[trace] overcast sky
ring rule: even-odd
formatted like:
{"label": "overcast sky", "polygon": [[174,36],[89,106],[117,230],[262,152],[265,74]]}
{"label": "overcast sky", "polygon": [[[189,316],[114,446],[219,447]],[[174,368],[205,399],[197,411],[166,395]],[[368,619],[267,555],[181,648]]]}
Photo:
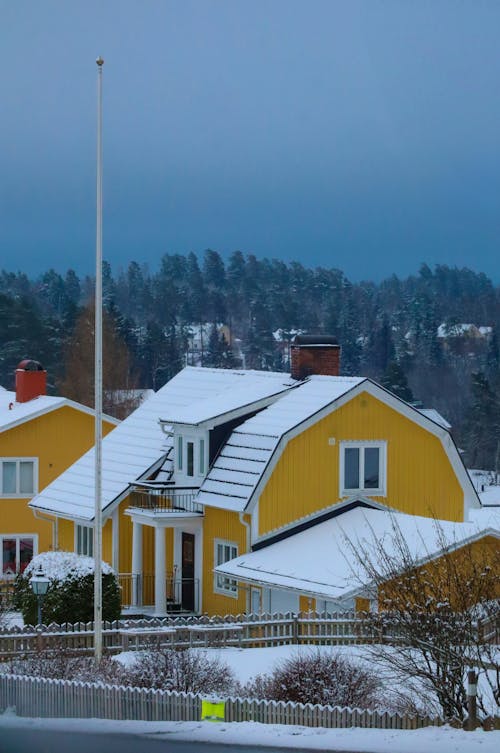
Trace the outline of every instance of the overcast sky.
{"label": "overcast sky", "polygon": [[0,0],[0,268],[38,273],[50,267],[93,273],[95,246],[95,57],[104,56],[104,255],[116,270],[133,259],[155,268],[162,253],[217,250],[226,256],[233,250],[343,269],[351,279],[379,279],[393,273],[403,276],[417,270],[421,262],[468,266],[500,280],[500,0],[99,0]]}

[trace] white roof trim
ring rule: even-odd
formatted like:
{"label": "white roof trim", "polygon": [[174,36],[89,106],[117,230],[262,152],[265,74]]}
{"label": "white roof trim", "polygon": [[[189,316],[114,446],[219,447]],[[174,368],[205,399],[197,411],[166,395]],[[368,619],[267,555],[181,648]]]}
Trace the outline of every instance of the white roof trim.
{"label": "white roof trim", "polygon": [[[92,416],[96,415],[94,409],[88,407],[67,398],[57,398],[57,396],[40,396],[43,397],[52,397],[58,401],[39,409],[22,417],[18,418],[7,424],[0,426],[0,433],[4,432],[37,418],[54,411],[63,407],[69,407]],[[120,420],[103,413],[102,420],[115,425],[119,424]]]}
{"label": "white roof trim", "polygon": [[403,514],[402,512],[363,495],[357,494],[322,508],[310,514],[294,520],[287,524],[269,531],[264,535],[253,540],[251,544],[261,544],[289,531],[293,532],[296,528],[311,522],[311,528],[315,525],[314,521],[318,518],[331,512],[336,511],[340,513],[347,507],[356,503],[360,503],[365,506],[382,511]]}

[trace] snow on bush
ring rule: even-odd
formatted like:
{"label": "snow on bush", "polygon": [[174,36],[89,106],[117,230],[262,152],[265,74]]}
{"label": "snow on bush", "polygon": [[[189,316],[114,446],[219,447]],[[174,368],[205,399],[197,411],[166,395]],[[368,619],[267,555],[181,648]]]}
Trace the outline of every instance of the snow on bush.
{"label": "snow on bush", "polygon": [[[41,568],[50,581],[47,594],[43,601],[42,621],[47,624],[51,622],[61,623],[93,620],[94,612],[93,602],[94,598],[94,559],[71,552],[55,551],[41,553],[33,558],[23,573],[18,576],[15,583],[14,606],[21,611],[26,624],[35,624],[37,620],[37,601],[30,584],[30,577]],[[102,562],[102,591],[103,619],[108,620],[118,619],[120,615],[120,590],[118,580],[113,570],[107,563]]]}
{"label": "snow on bush", "polygon": [[306,655],[298,654],[277,665],[271,675],[260,675],[245,685],[238,688],[238,694],[247,697],[254,697],[272,700],[365,708],[373,708],[377,706],[382,685],[377,675],[358,666],[353,662],[339,654],[323,654],[315,649]]}

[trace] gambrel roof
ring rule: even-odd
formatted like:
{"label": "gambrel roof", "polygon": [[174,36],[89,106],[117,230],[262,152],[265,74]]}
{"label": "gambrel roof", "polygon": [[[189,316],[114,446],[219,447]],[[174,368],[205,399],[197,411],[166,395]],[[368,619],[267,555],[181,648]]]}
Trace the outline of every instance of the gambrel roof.
{"label": "gambrel roof", "polygon": [[[284,373],[187,367],[140,406],[103,440],[102,501],[103,512],[125,497],[133,483],[147,478],[161,468],[161,480],[167,479],[172,468],[172,424],[211,427],[257,411],[256,415],[237,426],[222,447],[198,492],[197,501],[206,505],[239,512],[252,509],[289,440],[363,391],[368,392],[439,438],[463,488],[466,508],[479,506],[478,498],[449,433],[443,425],[401,400],[370,380],[359,377],[310,376],[300,383]],[[64,517],[92,521],[94,514],[94,452],[92,448],[30,502],[31,507]]]}
{"label": "gambrel roof", "polygon": [[208,505],[239,512],[251,511],[285,448],[290,440],[363,391],[367,392],[431,433],[440,440],[464,492],[465,509],[480,506],[477,495],[450,434],[441,421],[431,413],[414,408],[371,380],[358,377],[338,377],[313,375],[272,405],[246,421],[234,430],[211,468],[198,493],[198,501]]}
{"label": "gambrel roof", "polygon": [[289,432],[348,392],[364,380],[358,377],[340,377],[312,376],[305,382],[301,383],[293,390],[269,407],[243,423],[234,430],[210,470],[199,491],[198,500],[202,503],[236,511],[243,511],[252,497],[271,459],[283,437]]}

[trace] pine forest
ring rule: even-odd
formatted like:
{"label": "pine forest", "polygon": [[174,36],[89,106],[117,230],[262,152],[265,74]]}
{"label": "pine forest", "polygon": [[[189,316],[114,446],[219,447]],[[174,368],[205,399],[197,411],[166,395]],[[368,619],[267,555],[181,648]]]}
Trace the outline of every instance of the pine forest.
{"label": "pine forest", "polygon": [[[185,365],[289,371],[289,343],[297,333],[334,334],[342,347],[341,374],[368,376],[418,407],[435,408],[448,420],[468,467],[500,470],[500,355],[498,337],[500,325],[500,288],[482,273],[439,265],[432,269],[425,264],[406,280],[393,276],[380,282],[350,282],[338,268],[315,268],[234,252],[226,261],[215,251],[207,250],[201,259],[193,253],[164,255],[156,272],[132,261],[126,269],[113,271],[107,262],[103,264],[104,316],[104,370],[105,410],[122,418],[133,408],[140,389],[158,389]],[[62,275],[52,269],[33,280],[24,273],[0,272],[0,385],[12,390],[16,365],[24,358],[39,360],[48,371],[49,391],[93,405],[93,278],[79,276],[71,269]]]}

